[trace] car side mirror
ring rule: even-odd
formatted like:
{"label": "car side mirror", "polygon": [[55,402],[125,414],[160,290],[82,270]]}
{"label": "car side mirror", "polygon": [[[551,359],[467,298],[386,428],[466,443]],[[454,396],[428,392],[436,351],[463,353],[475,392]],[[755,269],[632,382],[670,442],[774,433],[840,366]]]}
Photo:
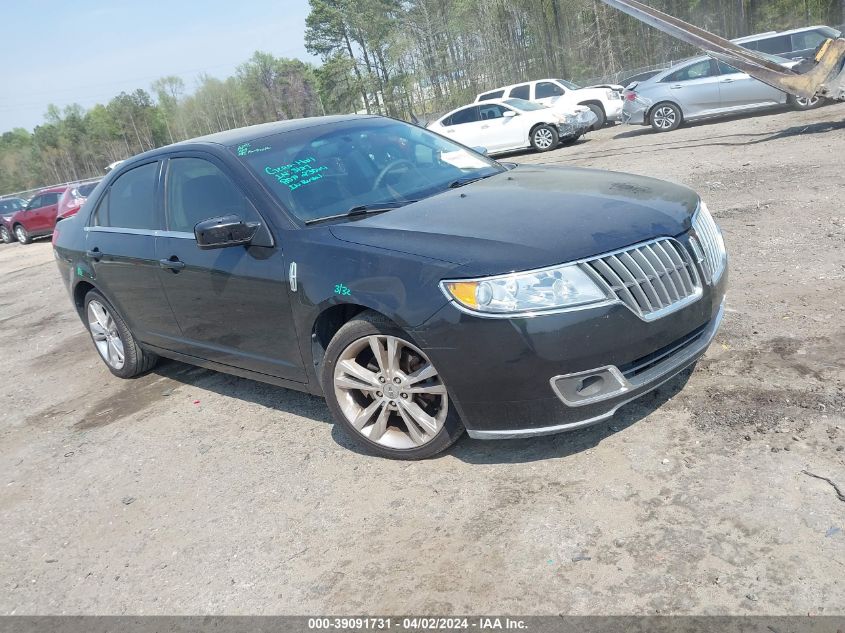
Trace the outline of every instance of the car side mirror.
{"label": "car side mirror", "polygon": [[517,113],[511,110],[508,110],[503,113],[503,117],[508,118],[516,117]]}
{"label": "car side mirror", "polygon": [[195,225],[194,231],[198,247],[203,250],[210,249],[223,248],[248,244],[252,241],[261,225],[257,222],[245,222],[240,216],[233,214],[225,216],[212,218],[200,222]]}

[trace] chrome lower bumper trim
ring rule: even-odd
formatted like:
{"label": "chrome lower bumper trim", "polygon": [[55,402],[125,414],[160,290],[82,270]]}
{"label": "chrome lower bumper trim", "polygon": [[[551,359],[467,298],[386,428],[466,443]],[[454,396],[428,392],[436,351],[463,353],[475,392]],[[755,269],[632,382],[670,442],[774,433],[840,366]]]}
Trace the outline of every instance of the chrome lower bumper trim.
{"label": "chrome lower bumper trim", "polygon": [[699,339],[676,354],[655,365],[630,381],[636,394],[613,404],[610,409],[596,416],[575,422],[535,428],[504,430],[467,430],[468,435],[475,439],[511,439],[550,435],[577,429],[599,423],[613,416],[619,408],[648,393],[671,379],[702,357],[715,337],[723,316],[725,306],[724,299],[717,313]]}

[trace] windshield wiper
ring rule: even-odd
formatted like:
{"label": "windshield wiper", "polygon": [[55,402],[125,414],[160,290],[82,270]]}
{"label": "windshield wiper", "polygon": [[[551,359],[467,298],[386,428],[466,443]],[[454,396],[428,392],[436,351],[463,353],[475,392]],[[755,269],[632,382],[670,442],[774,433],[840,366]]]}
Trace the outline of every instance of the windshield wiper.
{"label": "windshield wiper", "polygon": [[310,225],[316,223],[338,219],[347,218],[370,214],[374,214],[386,212],[418,201],[416,200],[403,200],[405,201],[374,203],[357,205],[350,208],[344,213],[308,220],[305,223]]}
{"label": "windshield wiper", "polygon": [[468,176],[461,178],[457,179],[449,183],[448,188],[451,189],[461,187],[476,181],[490,177],[497,174],[502,172],[497,171],[489,174]]}

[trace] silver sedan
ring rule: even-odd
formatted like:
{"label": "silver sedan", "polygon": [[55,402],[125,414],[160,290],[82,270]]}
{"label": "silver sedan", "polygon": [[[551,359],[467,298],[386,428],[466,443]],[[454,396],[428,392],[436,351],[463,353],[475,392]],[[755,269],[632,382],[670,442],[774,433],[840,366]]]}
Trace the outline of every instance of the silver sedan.
{"label": "silver sedan", "polygon": [[[780,106],[789,105],[797,109],[809,109],[822,104],[818,98],[810,100],[790,96],[755,79],[722,62],[706,57],[698,57],[678,64],[659,73],[648,79],[629,85],[624,94],[623,122],[651,126],[655,131],[662,132],[674,130],[684,122],[720,116],[724,116]],[[798,62],[774,56],[767,56],[789,68]]]}

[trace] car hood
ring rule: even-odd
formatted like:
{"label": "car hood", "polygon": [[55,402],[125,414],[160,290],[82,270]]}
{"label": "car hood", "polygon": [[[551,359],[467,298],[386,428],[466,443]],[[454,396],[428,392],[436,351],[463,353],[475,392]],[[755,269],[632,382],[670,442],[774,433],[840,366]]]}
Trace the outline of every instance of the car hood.
{"label": "car hood", "polygon": [[692,216],[699,202],[698,195],[685,187],[650,178],[599,170],[542,166],[519,166],[511,170],[385,213],[330,226],[331,233],[339,240],[416,255],[451,263],[465,276],[493,274],[535,268],[577,260],[619,249],[660,236],[674,236],[689,230]]}

